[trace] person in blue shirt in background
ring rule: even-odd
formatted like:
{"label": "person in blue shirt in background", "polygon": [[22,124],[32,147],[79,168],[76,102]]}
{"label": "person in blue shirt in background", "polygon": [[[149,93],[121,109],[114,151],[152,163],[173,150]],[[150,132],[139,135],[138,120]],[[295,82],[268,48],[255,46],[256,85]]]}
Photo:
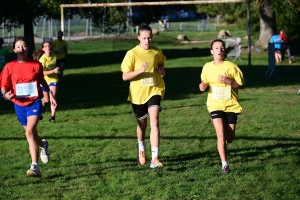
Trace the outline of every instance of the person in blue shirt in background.
{"label": "person in blue shirt in background", "polygon": [[270,40],[270,43],[274,43],[275,51],[275,55],[276,63],[282,62],[282,50],[281,48],[282,44],[281,46],[282,40],[280,39],[280,35],[278,34],[276,34],[272,36]]}

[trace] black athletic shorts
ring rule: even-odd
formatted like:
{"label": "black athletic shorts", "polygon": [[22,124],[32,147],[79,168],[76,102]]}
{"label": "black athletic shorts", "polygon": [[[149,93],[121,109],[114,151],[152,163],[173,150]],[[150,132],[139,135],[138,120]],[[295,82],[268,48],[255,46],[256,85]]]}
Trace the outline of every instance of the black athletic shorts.
{"label": "black athletic shorts", "polygon": [[160,103],[161,101],[161,96],[159,95],[154,95],[144,104],[139,104],[141,105],[136,104],[132,104],[132,108],[135,115],[136,119],[140,120],[145,118],[149,115],[148,110],[149,109],[152,107],[158,107],[160,110],[161,111]]}
{"label": "black athletic shorts", "polygon": [[214,111],[210,113],[211,119],[220,118],[224,119],[224,122],[227,124],[235,124],[237,123],[237,119],[238,113],[229,112],[219,111]]}

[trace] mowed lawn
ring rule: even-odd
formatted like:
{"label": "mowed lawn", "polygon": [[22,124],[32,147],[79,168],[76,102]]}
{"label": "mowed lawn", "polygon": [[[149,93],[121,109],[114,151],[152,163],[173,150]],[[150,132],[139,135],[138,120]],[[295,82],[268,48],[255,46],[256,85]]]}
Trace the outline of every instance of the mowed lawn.
{"label": "mowed lawn", "polygon": [[[300,199],[300,176],[299,172],[300,156],[300,96],[297,92],[300,88],[300,58],[296,57],[292,66],[286,63],[275,66],[278,76],[264,77],[268,67],[268,51],[259,53],[252,49],[251,66],[248,66],[247,49],[243,50],[240,60],[234,62],[239,65],[244,74],[246,85],[239,93],[240,101],[244,111],[238,118],[236,140],[228,146],[228,158],[231,169],[230,175],[221,175],[221,164],[216,145],[216,135],[205,105],[208,92],[200,92],[198,87],[202,66],[212,59],[209,52],[209,42],[216,37],[217,33],[187,33],[189,40],[204,40],[208,42],[192,44],[179,44],[175,38],[179,33],[162,32],[154,37],[154,44],[162,49],[167,58],[166,66],[166,94],[162,104],[163,109],[160,115],[161,140],[160,159],[165,167],[161,169],[149,169],[151,156],[148,127],[147,132],[147,165],[139,166],[136,160],[136,124],[130,105],[127,101],[129,82],[123,82],[120,67],[125,51],[135,45],[136,41],[125,41],[128,37],[118,37],[118,42],[111,38],[103,38],[80,41],[69,41],[69,53],[65,75],[58,89],[58,111],[55,124],[48,122],[50,115],[49,107],[38,127],[39,134],[49,141],[50,161],[47,165],[40,162],[40,167],[43,177],[39,178],[26,177],[26,172],[31,161],[23,129],[17,121],[12,103],[0,98],[0,120],[1,124],[0,145],[0,199],[143,199],[250,199]],[[248,44],[243,39],[243,47]],[[294,47],[294,55],[298,53]]]}

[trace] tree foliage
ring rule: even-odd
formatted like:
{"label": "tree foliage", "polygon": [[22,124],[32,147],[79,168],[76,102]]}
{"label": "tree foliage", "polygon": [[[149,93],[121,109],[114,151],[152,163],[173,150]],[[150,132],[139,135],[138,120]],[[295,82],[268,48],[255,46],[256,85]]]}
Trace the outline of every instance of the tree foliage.
{"label": "tree foliage", "polygon": [[[0,8],[0,21],[5,23],[5,27],[9,29],[13,27],[17,27],[24,26],[24,36],[30,40],[32,48],[34,49],[33,24],[38,20],[45,17],[55,19],[60,19],[60,4],[89,3],[85,0],[2,0]],[[271,3],[270,11],[275,16],[270,23],[273,21],[275,25],[274,31],[271,27],[270,31],[272,34],[282,28],[284,28],[290,36],[292,38],[299,37],[300,35],[299,31],[297,30],[300,24],[300,0],[251,0],[251,33],[255,38],[259,38],[261,33],[262,9],[266,3]],[[128,7],[107,7],[103,8],[64,8],[65,19],[71,19],[74,15],[78,15],[82,17],[92,19],[93,25],[99,27],[103,26],[108,27],[119,23],[125,25],[125,21],[128,20]],[[219,17],[223,17],[230,23],[237,23],[242,29],[247,29],[247,20],[246,18],[247,8],[247,3],[214,3],[212,4],[199,4],[197,7],[199,12],[215,14]],[[162,6],[143,6],[139,8],[141,15],[133,20],[133,25],[137,25],[143,22],[150,23],[156,17],[163,15],[166,7]],[[89,0],[90,3],[105,3],[124,2],[124,0]],[[181,6],[181,7],[190,10],[194,10],[196,5]],[[142,2],[145,0],[132,0],[132,2]],[[153,2],[158,0],[147,0]]]}
{"label": "tree foliage", "polygon": [[[262,13],[260,12],[262,6],[268,2],[271,3],[271,10],[275,15],[274,21],[275,25],[275,30],[272,30],[272,34],[273,34],[283,28],[287,31],[292,38],[300,37],[299,31],[297,30],[300,25],[300,0],[279,0],[281,1],[273,0],[251,0],[250,5],[251,18],[250,20],[252,37],[258,38],[260,33],[260,20]],[[198,5],[198,12],[204,12],[214,14],[218,14],[224,17],[225,20],[229,23],[237,23],[240,28],[247,29],[247,17],[246,19],[247,11],[247,3],[246,3],[210,4],[204,4]]]}

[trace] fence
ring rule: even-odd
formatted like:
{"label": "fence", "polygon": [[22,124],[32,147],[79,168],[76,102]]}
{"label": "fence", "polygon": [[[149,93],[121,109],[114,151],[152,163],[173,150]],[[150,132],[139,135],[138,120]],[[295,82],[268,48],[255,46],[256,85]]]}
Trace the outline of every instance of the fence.
{"label": "fence", "polygon": [[[111,27],[105,26],[105,22],[102,27],[94,27],[89,19],[83,19],[76,17],[71,20],[66,20],[65,22],[66,26],[64,32],[65,39],[68,40],[72,37],[80,37],[87,38],[95,36],[113,35],[126,34],[136,34],[136,27],[128,27],[126,31],[120,24]],[[44,38],[52,38],[56,37],[57,31],[62,29],[61,28],[60,20],[54,20],[52,19],[48,20],[46,18],[38,20],[34,28],[34,33],[36,37],[41,39],[40,42]],[[169,26],[167,31],[204,31],[201,23],[199,19],[199,23],[191,22],[169,22]],[[0,29],[2,34],[2,38],[4,38],[5,44],[9,45],[12,41],[15,36],[24,35],[23,27],[18,28],[14,28],[10,31],[3,26]],[[205,31],[216,31],[216,23],[206,23]],[[158,23],[151,23],[150,26],[159,30],[162,30]]]}

